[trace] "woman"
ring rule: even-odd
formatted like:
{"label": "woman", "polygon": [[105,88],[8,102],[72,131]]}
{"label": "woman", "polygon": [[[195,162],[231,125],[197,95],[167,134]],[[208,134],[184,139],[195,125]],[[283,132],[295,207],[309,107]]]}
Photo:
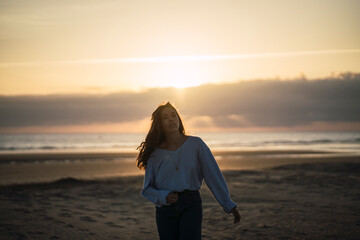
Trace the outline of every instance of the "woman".
{"label": "woman", "polygon": [[137,165],[140,169],[145,168],[144,185],[141,194],[156,205],[156,221],[159,236],[161,240],[170,239],[201,239],[202,209],[202,205],[200,195],[198,191],[201,187],[203,179],[218,202],[223,208],[225,212],[234,214],[234,223],[239,223],[241,218],[236,205],[230,198],[228,188],[224,178],[210,150],[204,142],[198,137],[185,135],[185,131],[180,116],[174,107],[169,102],[158,107],[152,114],[152,124],[144,142],[138,147],[139,151],[137,159]]}

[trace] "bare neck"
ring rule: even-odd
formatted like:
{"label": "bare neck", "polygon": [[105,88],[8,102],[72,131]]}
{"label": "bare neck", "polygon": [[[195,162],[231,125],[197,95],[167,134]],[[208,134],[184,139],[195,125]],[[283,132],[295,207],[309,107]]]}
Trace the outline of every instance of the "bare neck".
{"label": "bare neck", "polygon": [[165,142],[164,143],[165,147],[170,149],[179,147],[184,141],[185,138],[186,140],[186,136],[181,134],[179,133],[181,132],[173,132],[175,133],[166,134],[165,138],[166,138]]}

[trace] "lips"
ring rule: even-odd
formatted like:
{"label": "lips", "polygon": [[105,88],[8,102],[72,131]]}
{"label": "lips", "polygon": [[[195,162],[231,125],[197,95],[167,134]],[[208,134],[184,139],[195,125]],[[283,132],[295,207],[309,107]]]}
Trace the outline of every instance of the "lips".
{"label": "lips", "polygon": [[169,123],[169,127],[175,127],[177,125],[175,123],[171,123],[170,125]]}

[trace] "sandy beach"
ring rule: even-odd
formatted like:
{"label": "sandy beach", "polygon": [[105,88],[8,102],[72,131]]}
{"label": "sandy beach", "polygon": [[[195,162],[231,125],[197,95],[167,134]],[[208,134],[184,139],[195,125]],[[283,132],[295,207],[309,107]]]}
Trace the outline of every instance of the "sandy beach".
{"label": "sandy beach", "polygon": [[[242,217],[241,225],[234,225],[232,216],[225,213],[204,184],[201,190],[203,202],[203,226],[202,231],[203,239],[357,239],[360,234],[360,159],[359,155],[334,154],[322,152],[300,151],[265,151],[261,152],[220,152],[214,153],[227,181],[232,198],[238,204]],[[95,156],[70,154],[66,156],[67,161],[57,161],[65,158],[60,156],[19,155],[11,157],[1,156],[0,219],[0,239],[158,239],[155,221],[155,209],[153,204],[140,196],[143,180],[142,173],[135,168],[134,155],[99,154]],[[37,179],[27,184],[14,184],[10,176],[26,174],[28,178],[39,174],[46,177]],[[39,160],[36,164],[28,162],[34,157]],[[49,176],[45,173],[40,171],[50,171]],[[10,161],[20,161],[15,164]],[[96,175],[97,170],[102,174]],[[80,161],[81,156],[85,158]],[[70,169],[74,170],[66,173]]]}
{"label": "sandy beach", "polygon": [[[14,184],[52,182],[64,178],[73,178],[85,180],[90,180],[117,177],[142,175],[145,173],[136,167],[135,160],[138,152],[99,152],[95,151],[91,152],[64,152],[48,151],[50,152],[4,153],[0,153],[0,186]],[[222,170],[253,170],[269,168],[281,165],[298,163],[311,162],[315,159],[319,162],[340,161],[345,157],[348,159],[358,159],[360,154],[351,152],[345,153],[320,151],[306,150],[259,150],[255,151],[212,151],[219,165]]]}

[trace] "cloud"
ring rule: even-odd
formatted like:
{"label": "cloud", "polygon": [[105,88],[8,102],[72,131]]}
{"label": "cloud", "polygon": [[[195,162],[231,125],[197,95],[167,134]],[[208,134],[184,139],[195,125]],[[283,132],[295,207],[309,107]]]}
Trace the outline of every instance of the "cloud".
{"label": "cloud", "polygon": [[291,52],[258,53],[250,54],[242,54],[220,55],[205,55],[183,56],[174,56],[152,57],[124,58],[98,59],[88,59],[70,60],[58,61],[36,62],[0,62],[0,68],[15,67],[35,66],[54,65],[71,65],[88,64],[125,63],[150,63],[163,62],[167,63],[172,62],[183,62],[206,61],[233,60],[246,59],[269,58],[289,57],[296,56],[312,56],[321,55],[344,54],[356,54],[360,53],[360,49],[332,49],[328,50],[307,51]]}
{"label": "cloud", "polygon": [[212,117],[208,116],[193,116],[195,117],[190,117],[186,118],[186,126],[190,126],[193,128],[210,128],[215,126],[214,122]]}
{"label": "cloud", "polygon": [[206,85],[178,90],[173,88],[156,88],[137,93],[127,92],[108,94],[24,96],[0,96],[0,129],[31,126],[65,126],[97,124],[126,123],[148,119],[159,103],[166,101],[174,102],[188,121],[184,124],[199,127],[235,128],[240,127],[292,127],[309,125],[318,122],[352,124],[360,121],[360,74],[353,74],[349,73],[325,79],[309,80],[305,79],[287,80],[257,80],[218,85]]}

